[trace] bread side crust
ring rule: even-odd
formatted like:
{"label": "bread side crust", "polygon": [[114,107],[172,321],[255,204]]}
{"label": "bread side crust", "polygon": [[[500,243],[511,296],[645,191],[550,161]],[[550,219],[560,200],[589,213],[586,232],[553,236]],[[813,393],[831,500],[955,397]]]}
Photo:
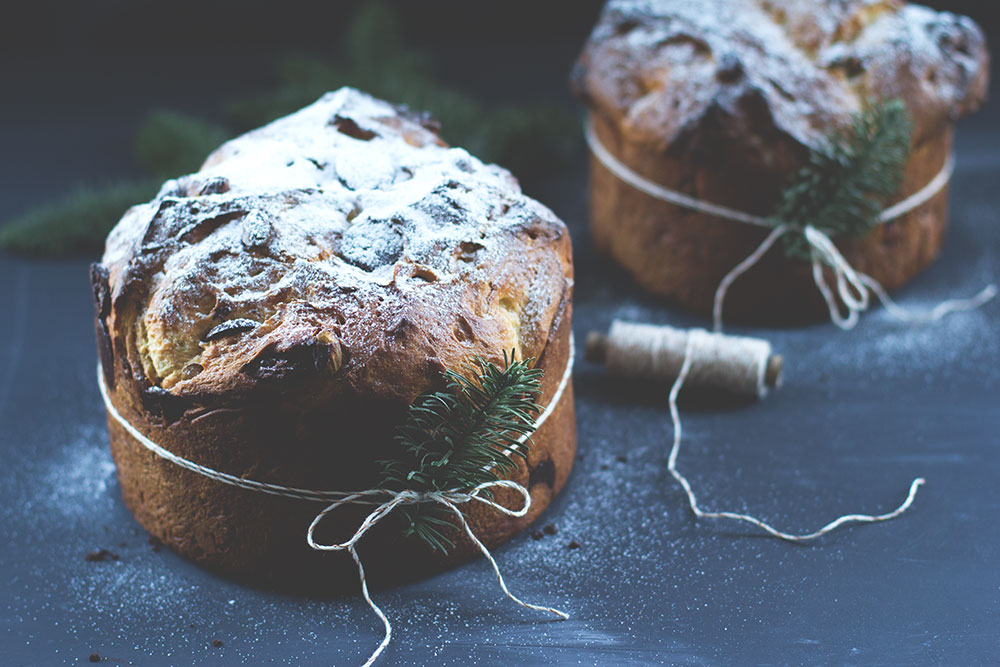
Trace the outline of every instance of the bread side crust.
{"label": "bread side crust", "polygon": [[[620,180],[591,156],[590,177],[590,225],[595,245],[623,266],[641,287],[702,314],[710,316],[716,288],[726,273],[753,252],[766,236],[768,230],[685,209],[651,197]],[[850,266],[873,277],[889,291],[902,286],[929,265],[938,256],[947,226],[947,186],[925,203],[893,221],[879,225],[863,239],[835,239]],[[727,321],[802,322],[828,317],[827,307],[814,283],[809,262],[787,258],[779,245],[733,284],[726,297],[724,315]],[[721,171],[649,150],[624,139],[613,124],[596,115],[591,120],[601,143],[621,162],[645,178],[709,202],[760,214],[759,187]],[[945,124],[911,149],[897,202],[926,186],[941,169],[952,149],[952,125]]]}
{"label": "bread side crust", "polygon": [[[125,503],[145,530],[181,555],[226,574],[265,585],[307,590],[348,589],[357,585],[357,571],[348,556],[312,551],[305,542],[305,530],[324,504],[284,498],[233,487],[181,468],[150,453],[109,416],[110,440]],[[119,363],[110,397],[117,410],[144,434],[172,452],[217,469],[255,479],[293,486],[312,483],[309,488],[351,490],[371,487],[373,460],[361,443],[373,420],[387,421],[378,404],[359,411],[353,424],[342,424],[341,432],[357,439],[361,456],[327,458],[321,451],[295,445],[328,437],[329,424],[310,421],[310,415],[275,411],[270,429],[260,429],[259,406],[251,405],[186,416],[166,426],[146,411]],[[476,502],[462,507],[475,534],[490,548],[500,545],[535,520],[564,486],[575,459],[576,439],[573,393],[570,382],[551,416],[533,436],[527,462],[518,459],[518,470],[509,478],[531,490],[532,506],[525,517],[511,518]],[[363,541],[360,549],[373,581],[390,582],[414,578],[474,558],[480,552],[464,534],[454,533],[457,546],[447,557],[431,551],[417,539],[403,539],[397,515],[377,526]],[[552,333],[536,365],[546,370],[541,405],[549,404],[569,360],[572,312],[568,287],[552,325]],[[326,542],[347,540],[372,506],[349,506],[328,517],[316,538]],[[521,496],[503,488],[495,493],[497,501],[516,508]],[[275,443],[274,433],[285,432],[285,442]],[[275,449],[290,457],[275,463]]]}

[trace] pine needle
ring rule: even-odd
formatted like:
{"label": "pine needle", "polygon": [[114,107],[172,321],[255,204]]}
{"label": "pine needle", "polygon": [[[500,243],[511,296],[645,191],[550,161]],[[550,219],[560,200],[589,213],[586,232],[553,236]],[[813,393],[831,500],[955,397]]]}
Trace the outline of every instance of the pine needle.
{"label": "pine needle", "polygon": [[[779,221],[802,229],[809,224],[832,237],[862,238],[875,226],[886,201],[899,190],[909,151],[911,124],[905,105],[898,98],[884,102],[876,102],[854,116],[851,125],[845,131],[831,134],[820,149],[811,150],[808,165],[799,170],[790,185],[783,191],[780,203],[773,217]],[[801,235],[789,235],[786,249],[794,256],[808,256],[808,246]]]}
{"label": "pine needle", "polygon": [[[543,370],[530,368],[530,362],[515,362],[513,352],[504,354],[504,369],[480,357],[475,358],[477,377],[474,381],[450,370],[444,373],[447,385],[444,391],[421,395],[410,407],[406,421],[397,429],[396,442],[400,448],[400,458],[380,462],[383,467],[381,487],[392,490],[437,491],[466,491],[486,482],[494,481],[516,470],[516,464],[505,451],[520,437],[531,433],[540,407],[535,402],[540,394]],[[432,502],[403,509],[409,525],[405,534],[417,536],[433,548],[446,552],[455,545],[445,533],[454,528],[441,508]],[[525,458],[531,441],[527,439],[513,454]]]}

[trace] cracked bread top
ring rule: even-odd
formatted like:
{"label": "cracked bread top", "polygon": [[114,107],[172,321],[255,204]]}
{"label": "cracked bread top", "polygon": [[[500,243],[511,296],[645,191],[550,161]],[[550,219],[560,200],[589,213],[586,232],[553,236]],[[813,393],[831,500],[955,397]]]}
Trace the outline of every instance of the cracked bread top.
{"label": "cracked bread top", "polygon": [[869,99],[901,98],[913,116],[915,143],[980,105],[986,96],[989,57],[983,34],[971,19],[893,0],[609,0],[571,75],[573,87],[592,109],[617,125],[625,139],[658,150],[676,150],[692,155],[716,151],[722,143],[730,153],[743,148],[765,166],[788,160],[789,153],[801,159],[809,147],[815,147],[832,128],[842,125]]}
{"label": "cracked bread top", "polygon": [[496,361],[512,349],[519,358],[537,358],[544,349],[558,313],[568,304],[572,285],[571,247],[566,227],[549,209],[524,195],[509,172],[442,143],[432,119],[346,88],[327,94],[311,106],[226,143],[210,155],[199,172],[166,182],[154,201],[130,209],[110,234],[95,285],[100,305],[115,360],[123,359],[129,373],[155,390],[179,396],[237,395],[264,385],[275,387],[303,377],[318,378],[328,391],[408,402],[437,382],[442,368],[461,369],[477,354]]}

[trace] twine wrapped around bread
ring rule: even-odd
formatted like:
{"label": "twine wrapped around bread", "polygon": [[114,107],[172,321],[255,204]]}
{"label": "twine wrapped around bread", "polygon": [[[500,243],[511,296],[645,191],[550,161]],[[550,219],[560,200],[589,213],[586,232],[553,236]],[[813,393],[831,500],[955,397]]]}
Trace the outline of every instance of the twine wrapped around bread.
{"label": "twine wrapped around bread", "polygon": [[[462,530],[490,563],[504,594],[515,603],[523,607],[552,614],[560,620],[569,619],[568,614],[557,609],[525,602],[510,592],[490,551],[474,533],[459,506],[473,501],[482,503],[508,516],[523,518],[531,507],[531,497],[528,489],[514,481],[501,479],[480,484],[473,488],[434,492],[418,492],[410,490],[367,489],[358,491],[319,490],[305,489],[247,479],[207,467],[172,453],[147,437],[121,415],[110,399],[102,368],[98,362],[97,371],[98,386],[108,414],[141,445],[156,455],[188,470],[223,483],[249,490],[274,495],[329,504],[317,514],[306,531],[306,540],[311,548],[321,551],[347,551],[357,565],[363,598],[385,626],[383,639],[365,663],[365,667],[374,663],[390,642],[392,633],[391,623],[369,594],[364,568],[356,549],[357,543],[369,530],[398,507],[426,503],[441,505],[454,514]],[[337,509],[346,505],[375,505],[374,509],[366,517],[350,539],[342,543],[324,544],[315,541],[314,532],[323,520]],[[549,402],[535,420],[532,430],[523,434],[503,451],[509,457],[538,430],[555,410],[571,380],[574,360],[574,341],[570,335],[568,360],[559,384]],[[524,502],[520,508],[507,508],[488,497],[489,490],[508,487],[522,495]]]}
{"label": "twine wrapped around bread", "polygon": [[[601,143],[589,119],[584,126],[584,135],[594,157],[615,176],[632,187],[656,199],[684,208],[734,222],[771,229],[770,233],[750,255],[730,270],[719,283],[713,301],[713,330],[722,331],[723,304],[729,287],[744,273],[758,263],[772,246],[782,237],[789,234],[801,234],[808,247],[814,281],[828,307],[831,321],[842,330],[852,329],[857,323],[860,316],[871,304],[873,296],[881,302],[892,317],[907,322],[935,321],[952,312],[977,308],[997,296],[997,286],[991,283],[972,298],[946,300],[927,312],[913,312],[901,307],[890,298],[884,288],[873,278],[852,268],[826,233],[810,225],[800,228],[782,221],[755,215],[698,199],[648,180],[621,162]],[[954,170],[954,157],[950,154],[941,169],[924,187],[898,203],[883,210],[877,218],[880,225],[904,215],[927,202],[947,185]],[[830,267],[836,276],[833,288],[827,282],[824,266]],[[841,312],[841,303],[847,311],[846,315]]]}

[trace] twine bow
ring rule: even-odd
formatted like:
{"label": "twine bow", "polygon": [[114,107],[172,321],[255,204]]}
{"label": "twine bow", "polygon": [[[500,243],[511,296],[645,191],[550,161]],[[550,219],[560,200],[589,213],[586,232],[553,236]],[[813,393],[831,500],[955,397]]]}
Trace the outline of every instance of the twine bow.
{"label": "twine bow", "polygon": [[[307,542],[311,548],[321,551],[347,551],[357,565],[363,597],[370,607],[383,623],[385,634],[380,644],[363,665],[367,667],[374,663],[391,640],[392,626],[385,614],[373,601],[368,590],[364,568],[356,549],[357,544],[367,532],[399,506],[435,502],[447,508],[456,516],[465,533],[490,563],[495,573],[499,584],[505,595],[520,606],[553,614],[561,620],[569,619],[568,614],[556,609],[525,602],[511,593],[503,578],[498,565],[490,552],[472,530],[459,505],[473,501],[480,502],[508,516],[521,517],[526,515],[531,505],[530,492],[522,485],[509,480],[496,480],[483,483],[468,491],[419,492],[410,490],[395,491],[379,489],[361,491],[333,502],[316,515],[307,531]],[[323,544],[316,542],[313,534],[325,517],[344,505],[361,502],[371,498],[388,498],[368,514],[351,538],[341,543]],[[508,508],[482,494],[492,488],[508,488],[517,491],[523,498],[523,505],[517,509]]]}
{"label": "twine bow", "polygon": [[[724,276],[715,293],[713,307],[713,329],[718,332],[722,330],[722,316],[723,304],[727,291],[735,280],[757,263],[782,236],[791,233],[801,233],[809,246],[813,280],[828,306],[831,321],[842,330],[850,330],[858,323],[860,313],[868,309],[873,294],[892,317],[905,322],[920,323],[935,321],[952,312],[976,309],[997,295],[997,286],[991,283],[971,298],[946,300],[927,311],[914,312],[901,307],[892,300],[881,285],[874,278],[852,268],[828,235],[811,225],[800,228],[784,223],[774,227],[757,249]],[[834,273],[834,287],[827,282],[824,266],[830,267]],[[847,310],[846,316],[837,301],[837,297]]]}
{"label": "twine bow", "polygon": [[[869,308],[872,293],[893,317],[904,322],[920,323],[938,320],[952,312],[976,309],[997,295],[998,290],[996,284],[989,284],[972,298],[945,300],[926,312],[915,312],[902,308],[889,297],[885,290],[875,279],[852,268],[826,233],[810,225],[800,227],[767,217],[755,215],[695,198],[646,179],[621,162],[602,144],[589,120],[584,127],[585,138],[592,153],[602,165],[623,182],[653,198],[684,208],[735,222],[766,228],[771,230],[757,249],[725,275],[716,290],[713,307],[713,323],[715,332],[722,330],[722,307],[726,293],[733,282],[758,262],[779,238],[789,233],[801,233],[809,245],[813,278],[829,309],[831,321],[842,330],[851,329],[858,323],[860,313]],[[882,211],[878,217],[879,224],[893,220],[926,203],[946,186],[954,170],[954,157],[949,155],[939,171],[923,188]],[[834,270],[836,291],[828,284],[823,269],[824,264]],[[835,293],[848,312],[844,315],[835,297]]]}
{"label": "twine bow", "polygon": [[[219,471],[192,461],[171,452],[149,438],[122,416],[110,399],[101,364],[96,367],[98,387],[108,414],[140,444],[154,454],[192,472],[226,484],[251,491],[301,500],[329,503],[313,520],[307,531],[307,542],[311,548],[321,551],[347,551],[357,565],[364,599],[384,624],[385,632],[383,640],[364,665],[368,667],[379,657],[391,639],[391,624],[380,608],[372,601],[367,586],[364,569],[356,550],[357,543],[370,529],[399,506],[432,502],[445,506],[454,514],[465,533],[490,563],[505,595],[517,604],[527,608],[550,613],[562,620],[570,618],[567,614],[557,609],[525,603],[510,592],[491,553],[473,531],[458,506],[473,501],[480,502],[508,516],[524,518],[531,506],[530,492],[522,485],[509,480],[492,480],[470,489],[435,492],[420,492],[409,490],[372,489],[357,491],[319,490],[293,487],[250,479]],[[337,544],[321,544],[315,541],[314,532],[325,517],[344,505],[375,505],[349,540]],[[570,335],[568,359],[560,381],[547,406],[535,420],[534,433],[540,428],[555,411],[570,383],[575,355],[574,339]],[[505,507],[483,493],[493,488],[511,488],[523,497],[523,505],[516,509]],[[503,452],[509,456],[520,447],[531,434],[525,432]]]}

